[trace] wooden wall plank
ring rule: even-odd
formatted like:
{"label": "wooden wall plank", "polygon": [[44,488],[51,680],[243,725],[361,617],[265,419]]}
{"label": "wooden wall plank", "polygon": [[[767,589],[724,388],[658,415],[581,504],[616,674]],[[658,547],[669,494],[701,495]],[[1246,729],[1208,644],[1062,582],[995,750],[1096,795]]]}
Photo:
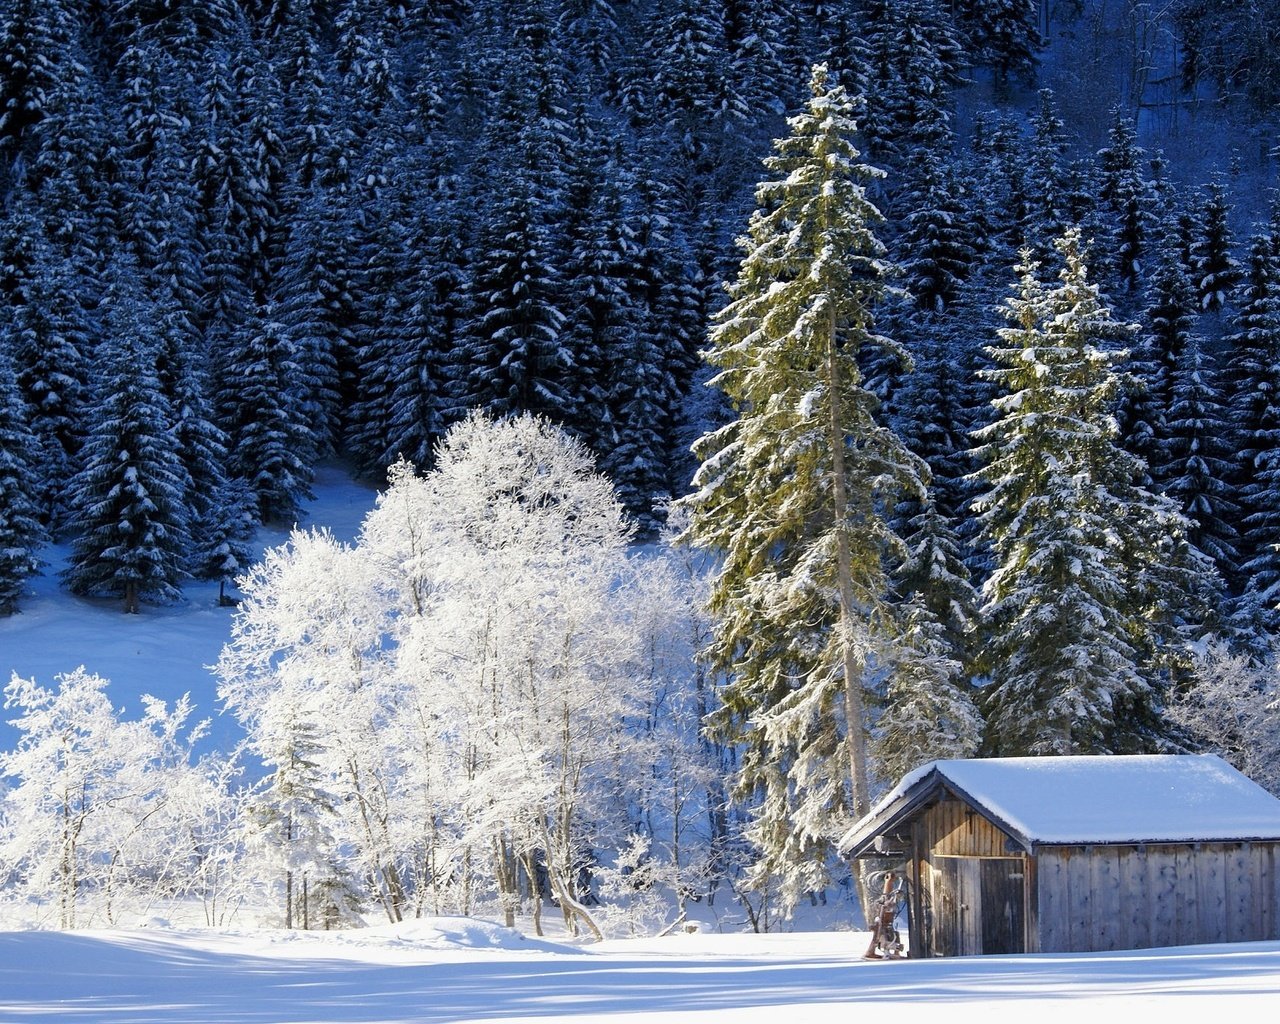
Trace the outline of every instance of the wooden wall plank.
{"label": "wooden wall plank", "polygon": [[1067,860],[1067,890],[1065,894],[1069,949],[1075,951],[1091,949],[1095,933],[1091,862],[1091,849],[1087,847],[1081,850],[1073,850]]}
{"label": "wooden wall plank", "polygon": [[1093,942],[1089,950],[1112,950],[1123,947],[1120,936],[1123,925],[1122,917],[1124,896],[1120,875],[1120,852],[1118,847],[1101,846],[1093,848],[1089,857],[1091,882],[1092,930]]}
{"label": "wooden wall plank", "polygon": [[1227,941],[1252,941],[1262,937],[1258,924],[1258,901],[1255,894],[1255,880],[1251,865],[1253,858],[1249,844],[1229,844],[1224,852],[1225,882],[1225,898],[1224,919]]}
{"label": "wooden wall plank", "polygon": [[1174,946],[1193,945],[1199,932],[1199,894],[1196,890],[1196,862],[1198,857],[1195,851],[1186,846],[1171,846],[1169,848],[1178,868],[1178,882],[1169,897],[1174,905]]}
{"label": "wooden wall plank", "polygon": [[1148,856],[1145,846],[1125,847],[1118,853],[1121,884],[1124,894],[1124,902],[1119,940],[1120,948],[1142,949],[1151,947],[1151,916],[1148,896],[1150,883],[1148,873]]}
{"label": "wooden wall plank", "polygon": [[1067,951],[1069,947],[1069,934],[1065,912],[1066,880],[1066,864],[1063,850],[1041,850],[1036,859],[1037,893],[1039,916],[1040,951],[1046,953]]}
{"label": "wooden wall plank", "polygon": [[1172,848],[1164,846],[1148,847],[1149,910],[1151,925],[1151,946],[1168,946],[1178,944],[1177,931],[1177,918],[1175,898],[1179,879],[1177,861]]}

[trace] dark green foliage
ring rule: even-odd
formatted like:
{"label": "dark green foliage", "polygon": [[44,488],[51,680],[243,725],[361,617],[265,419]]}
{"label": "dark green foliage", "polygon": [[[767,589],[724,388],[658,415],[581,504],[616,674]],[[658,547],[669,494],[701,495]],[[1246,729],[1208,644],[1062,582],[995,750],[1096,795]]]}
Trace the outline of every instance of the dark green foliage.
{"label": "dark green foliage", "polygon": [[94,359],[95,387],[87,418],[87,433],[80,470],[71,483],[74,500],[71,523],[75,532],[71,557],[63,578],[75,594],[122,597],[125,612],[138,613],[141,600],[170,601],[179,597],[190,545],[187,477],[174,441],[174,414],[161,385],[157,366],[160,354],[145,329],[146,311],[124,284],[126,271],[121,269],[121,281],[107,313],[108,332]]}
{"label": "dark green foliage", "polygon": [[1203,204],[1199,207],[1200,219],[1191,240],[1190,251],[1191,267],[1201,308],[1209,312],[1220,312],[1240,278],[1240,266],[1232,254],[1232,242],[1228,221],[1229,212],[1225,188],[1220,178],[1216,178],[1206,186]]}
{"label": "dark green foliage", "polygon": [[228,441],[227,474],[246,480],[256,497],[261,522],[295,523],[302,513],[301,503],[310,496],[313,469],[310,459],[317,447],[304,413],[302,378],[297,361],[297,352],[285,329],[268,308],[265,315],[249,319],[232,337],[225,362],[220,369],[219,412]]}
{"label": "dark green foliage", "polygon": [[0,616],[12,615],[17,610],[26,580],[40,570],[41,562],[37,552],[47,537],[38,517],[37,496],[38,450],[36,440],[26,421],[27,409],[19,391],[6,351],[6,339],[0,337]]}

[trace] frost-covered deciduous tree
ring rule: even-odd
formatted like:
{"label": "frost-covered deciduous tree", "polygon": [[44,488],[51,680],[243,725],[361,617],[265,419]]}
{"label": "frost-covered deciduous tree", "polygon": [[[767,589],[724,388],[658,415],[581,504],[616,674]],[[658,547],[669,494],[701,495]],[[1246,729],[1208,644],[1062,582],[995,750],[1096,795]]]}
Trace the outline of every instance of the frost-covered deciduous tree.
{"label": "frost-covered deciduous tree", "polygon": [[1280,687],[1274,654],[1262,661],[1232,650],[1224,642],[1216,641],[1205,644],[1192,660],[1188,686],[1169,702],[1168,717],[1205,750],[1218,754],[1273,794],[1280,795]]}
{"label": "frost-covered deciduous tree", "polygon": [[0,755],[0,774],[14,781],[0,806],[0,864],[20,896],[49,904],[60,928],[75,928],[96,919],[115,924],[119,898],[137,887],[183,889],[200,852],[185,840],[195,834],[192,806],[180,798],[196,786],[200,771],[190,763],[190,746],[202,732],[200,724],[183,736],[193,706],[185,696],[172,707],[146,696],[142,718],[123,722],[106,693],[108,681],[81,668],[58,677],[56,690],[14,675],[5,689],[5,708],[18,710],[12,722],[21,734],[15,750]]}
{"label": "frost-covered deciduous tree", "polygon": [[[588,450],[556,426],[530,415],[496,422],[477,412],[455,426],[436,449],[435,468],[424,477],[398,462],[353,547],[319,533],[297,533],[239,582],[245,596],[218,668],[223,699],[247,728],[253,751],[273,773],[256,801],[260,843],[289,906],[297,906],[299,877],[324,878],[346,897],[363,882],[363,898],[395,920],[417,913],[471,912],[494,901],[510,921],[529,894],[535,910],[552,896],[573,924],[596,930],[582,872],[595,858],[622,844],[641,811],[616,798],[629,780],[653,772],[655,740],[637,725],[650,705],[655,659],[640,638],[661,645],[648,622],[654,608],[678,603],[629,551],[630,529],[610,483],[595,472]],[[695,731],[682,737],[696,757],[700,750]]]}
{"label": "frost-covered deciduous tree", "polygon": [[[238,582],[244,597],[216,669],[220,697],[246,728],[252,752],[274,773],[256,804],[259,814],[282,823],[284,834],[277,844],[280,881],[287,885],[290,873],[310,864],[347,867],[370,880],[371,900],[380,904],[391,922],[401,920],[409,901],[393,831],[390,786],[396,778],[394,700],[388,692],[382,647],[385,607],[378,598],[367,560],[325,531],[294,531],[287,546],[273,549]],[[303,784],[316,795],[328,791],[345,814],[341,831],[332,831],[318,798],[303,815],[294,795]],[[299,760],[315,761],[317,767],[303,772]],[[340,854],[341,843],[350,843],[350,853]]]}
{"label": "frost-covered deciduous tree", "polygon": [[[467,843],[489,857],[504,911],[511,917],[516,909],[518,867],[535,876],[538,856],[565,915],[591,925],[576,879],[592,842],[594,784],[611,767],[607,740],[633,708],[631,686],[622,673],[632,641],[620,615],[621,602],[612,592],[626,563],[627,525],[609,482],[595,473],[587,449],[547,422],[527,416],[502,423],[475,414],[455,427],[438,449],[436,469],[421,485],[420,500],[406,509],[395,485],[367,522],[362,542],[374,552],[395,551],[405,534],[387,527],[408,513],[418,526],[409,533],[424,540],[414,555],[403,598],[422,605],[399,644],[400,672],[417,681],[421,703],[443,722],[464,755],[457,784]],[[401,470],[396,482],[415,489]],[[434,691],[446,684],[447,701]]]}

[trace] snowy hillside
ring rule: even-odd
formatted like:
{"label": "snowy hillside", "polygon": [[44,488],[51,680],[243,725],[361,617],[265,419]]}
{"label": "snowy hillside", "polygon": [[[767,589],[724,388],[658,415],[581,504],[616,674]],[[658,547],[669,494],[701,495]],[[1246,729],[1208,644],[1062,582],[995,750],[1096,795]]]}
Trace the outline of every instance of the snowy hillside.
{"label": "snowy hillside", "polygon": [[[44,550],[45,572],[30,582],[31,596],[24,600],[21,614],[0,619],[0,678],[6,683],[13,672],[49,687],[57,674],[68,673],[80,666],[111,681],[111,699],[131,717],[137,714],[141,694],[150,694],[170,703],[188,692],[196,708],[194,718],[212,717],[209,735],[202,748],[228,750],[244,737],[235,720],[218,714],[213,677],[208,669],[229,637],[234,608],[217,606],[218,584],[191,583],[184,590],[184,600],[172,606],[145,605],[138,616],[122,615],[116,600],[75,597],[59,584],[57,575],[67,557],[65,545]],[[361,520],[373,505],[375,493],[370,486],[353,481],[343,468],[328,464],[318,473],[314,500],[305,504],[306,516],[300,526],[329,528],[339,540],[353,540]],[[288,530],[260,529],[256,541],[259,550],[286,542]],[[17,737],[6,715],[0,716],[0,749],[12,749]]]}

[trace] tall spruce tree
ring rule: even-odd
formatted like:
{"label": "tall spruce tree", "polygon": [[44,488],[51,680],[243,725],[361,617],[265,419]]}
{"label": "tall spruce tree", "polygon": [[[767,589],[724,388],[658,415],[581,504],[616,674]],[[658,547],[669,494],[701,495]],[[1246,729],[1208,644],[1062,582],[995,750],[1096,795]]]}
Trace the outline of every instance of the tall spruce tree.
{"label": "tall spruce tree", "polygon": [[[1098,152],[1098,161],[1101,178],[1101,201],[1109,220],[1109,265],[1098,269],[1105,270],[1115,284],[1127,292],[1137,292],[1143,280],[1143,262],[1149,249],[1152,223],[1152,186],[1146,175],[1145,152],[1137,143],[1137,132],[1134,120],[1117,107],[1113,113],[1108,146]],[[1098,272],[1099,281],[1104,280],[1104,275]]]}
{"label": "tall spruce tree", "polygon": [[11,615],[16,611],[26,580],[40,570],[38,550],[47,537],[38,517],[37,490],[38,451],[36,439],[27,422],[27,410],[5,349],[5,339],[0,336],[0,616]]}
{"label": "tall spruce tree", "polygon": [[736,417],[695,444],[700,461],[685,538],[724,554],[710,596],[717,623],[709,657],[733,676],[714,724],[719,733],[746,742],[737,792],[760,800],[752,833],[759,855],[755,878],[779,876],[788,900],[823,884],[827,846],[840,825],[867,810],[872,775],[866,748],[866,678],[871,650],[891,633],[886,558],[900,558],[902,545],[882,513],[905,493],[921,495],[926,468],[879,419],[876,399],[864,388],[858,357],[881,347],[906,362],[903,349],[874,332],[873,308],[884,292],[885,251],[874,231],[880,217],[865,192],[880,172],[862,163],[852,142],[856,104],[821,64],[813,70],[810,102],[765,164],[774,177],[759,186],[739,275],[712,332],[706,359],[719,371],[712,383],[732,401]]}
{"label": "tall spruce tree", "polygon": [[1078,230],[1071,230],[1057,244],[1063,263],[1058,287],[1049,289],[1036,278],[1037,264],[1022,263],[1017,294],[1006,303],[1009,324],[989,353],[996,367],[985,374],[998,389],[995,421],[975,433],[986,491],[975,504],[996,568],[983,587],[986,666],[992,681],[985,694],[988,748],[998,754],[1057,754],[1148,749],[1157,743],[1159,694],[1152,663],[1183,621],[1168,591],[1177,577],[1183,594],[1212,571],[1184,545],[1189,524],[1174,502],[1144,488],[1145,466],[1116,443],[1115,403],[1127,381],[1117,368],[1132,327],[1116,321],[1089,277]]}
{"label": "tall spruce tree", "polygon": [[1218,312],[1224,306],[1242,275],[1240,265],[1232,253],[1232,239],[1229,224],[1230,210],[1225,187],[1220,176],[1216,176],[1204,187],[1204,198],[1199,210],[1200,218],[1191,241],[1191,266],[1201,308],[1208,312]]}
{"label": "tall spruce tree", "polygon": [[1232,423],[1231,440],[1236,453],[1235,488],[1242,506],[1239,548],[1243,583],[1250,580],[1264,607],[1263,618],[1273,628],[1280,619],[1274,610],[1280,595],[1280,457],[1280,258],[1267,232],[1258,231],[1251,239],[1245,274],[1235,296],[1238,311],[1233,318],[1234,331],[1227,337],[1227,385]]}
{"label": "tall spruce tree", "polygon": [[245,480],[256,494],[261,522],[292,522],[302,514],[302,500],[311,498],[312,460],[318,445],[305,416],[304,393],[306,382],[297,365],[297,351],[283,326],[274,318],[274,309],[270,307],[234,334],[232,356],[223,369],[219,405],[228,440],[228,474]]}
{"label": "tall spruce tree", "polygon": [[1239,516],[1239,504],[1232,490],[1232,451],[1228,416],[1221,390],[1219,370],[1198,336],[1193,333],[1174,368],[1168,414],[1168,443],[1164,460],[1163,492],[1175,500],[1189,517],[1188,542],[1213,559],[1224,578],[1234,578],[1238,556],[1236,522]]}
{"label": "tall spruce tree", "polygon": [[71,483],[75,501],[72,524],[76,534],[64,579],[76,594],[122,597],[126,613],[138,613],[141,600],[169,601],[179,597],[188,548],[187,476],[176,448],[173,412],[164,394],[157,368],[159,352],[146,327],[147,316],[141,301],[128,292],[129,267],[121,269],[107,315],[107,329],[95,359],[96,393],[88,411],[88,433],[82,455],[82,468]]}

